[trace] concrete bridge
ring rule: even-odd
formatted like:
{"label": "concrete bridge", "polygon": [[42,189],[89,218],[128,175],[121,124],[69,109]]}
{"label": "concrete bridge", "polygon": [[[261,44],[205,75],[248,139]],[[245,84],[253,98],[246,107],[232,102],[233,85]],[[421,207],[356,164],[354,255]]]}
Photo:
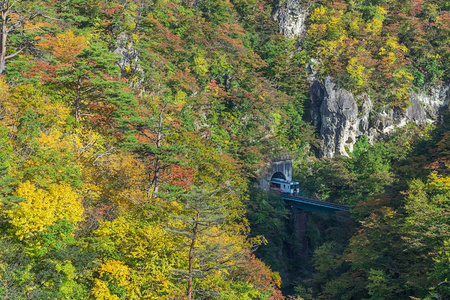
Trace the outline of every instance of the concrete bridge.
{"label": "concrete bridge", "polygon": [[[307,230],[307,212],[316,212],[339,216],[341,214],[348,215],[349,207],[343,205],[322,201],[302,194],[302,189],[300,186],[300,193],[294,195],[286,193],[281,194],[282,197],[286,204],[291,209],[290,222],[298,239],[302,244],[302,256],[308,256],[309,242],[305,234]],[[259,178],[258,180],[259,186],[266,190],[270,190],[270,181],[275,178],[283,179],[288,181],[292,181],[292,173],[293,163],[292,158],[288,155],[279,155],[270,157],[264,168],[259,171]]]}
{"label": "concrete bridge", "polygon": [[[323,201],[309,197],[301,193],[301,186],[300,188],[300,194],[294,195],[283,193],[282,197],[291,208],[293,212],[301,212],[310,211],[331,214],[341,211],[342,212],[348,212],[350,207],[342,205]],[[281,154],[279,155],[269,157],[269,161],[264,168],[259,171],[259,186],[266,190],[270,190],[270,181],[275,178],[283,179],[288,181],[292,181],[292,176],[293,162],[291,156],[286,154]]]}
{"label": "concrete bridge", "polygon": [[333,214],[337,212],[349,212],[349,207],[347,206],[329,202],[322,201],[317,199],[312,199],[307,197],[303,195],[293,195],[284,193],[282,196],[283,200],[290,206],[293,212],[306,211],[310,211],[329,214]]}

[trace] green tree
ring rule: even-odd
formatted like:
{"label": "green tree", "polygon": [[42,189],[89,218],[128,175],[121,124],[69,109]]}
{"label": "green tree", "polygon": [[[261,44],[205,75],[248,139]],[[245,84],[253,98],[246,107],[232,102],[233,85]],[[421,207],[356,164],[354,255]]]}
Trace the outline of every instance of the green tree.
{"label": "green tree", "polygon": [[7,0],[2,0],[0,3],[0,11],[1,15],[0,26],[0,75],[4,73],[7,61],[15,57],[24,51],[28,51],[32,50],[34,43],[34,38],[39,35],[40,25],[33,22],[40,17],[45,16],[45,2],[41,1],[27,1],[23,0],[19,1]]}
{"label": "green tree", "polygon": [[[36,70],[37,75],[47,83],[49,90],[57,93],[59,97],[69,102],[72,108],[76,122],[83,120],[88,120],[104,130],[122,126],[121,118],[126,118],[133,114],[134,95],[128,87],[126,81],[120,79],[120,71],[116,64],[119,56],[109,51],[107,44],[99,40],[90,43],[84,36],[76,36],[71,30],[55,36],[48,36],[40,42],[40,47],[50,54],[48,58],[50,62],[37,65],[40,69]],[[45,72],[52,74],[50,78]],[[57,91],[52,90],[57,87]]]}
{"label": "green tree", "polygon": [[[175,227],[171,229],[173,233],[184,237],[187,244],[188,256],[188,266],[187,270],[180,270],[181,274],[187,281],[187,299],[193,299],[195,294],[203,292],[200,290],[207,288],[198,283],[199,279],[207,277],[215,271],[222,269],[231,268],[243,255],[243,241],[241,237],[234,237],[222,229],[221,227],[226,219],[227,211],[226,199],[218,197],[216,191],[196,187],[180,196],[179,202],[182,208],[179,214],[173,216],[175,221],[180,223],[179,227]],[[213,289],[209,290],[204,290],[203,293],[210,293]]]}
{"label": "green tree", "polygon": [[444,282],[447,281],[448,272],[443,271],[448,264],[448,241],[450,237],[450,212],[449,208],[450,198],[450,176],[441,176],[433,172],[425,183],[418,179],[411,181],[409,189],[406,193],[406,202],[405,207],[407,214],[405,225],[405,238],[408,242],[408,250],[414,253],[419,253],[428,264],[424,268],[419,276],[420,282],[430,288],[435,289],[437,293],[444,297],[449,296],[449,290]]}
{"label": "green tree", "polygon": [[17,180],[12,176],[10,169],[12,165],[11,157],[13,150],[10,144],[8,136],[8,130],[5,126],[0,126],[0,199],[1,203],[2,211],[6,208],[10,208],[17,202],[21,201],[21,198],[12,195],[13,189],[12,184]]}
{"label": "green tree", "polygon": [[250,237],[259,237],[264,238],[265,243],[258,247],[254,254],[261,259],[275,270],[280,270],[284,264],[288,257],[280,254],[288,241],[289,237],[288,232],[288,220],[289,212],[285,207],[284,201],[278,195],[255,188],[251,188],[249,198],[247,205],[247,217],[250,223],[251,229]]}

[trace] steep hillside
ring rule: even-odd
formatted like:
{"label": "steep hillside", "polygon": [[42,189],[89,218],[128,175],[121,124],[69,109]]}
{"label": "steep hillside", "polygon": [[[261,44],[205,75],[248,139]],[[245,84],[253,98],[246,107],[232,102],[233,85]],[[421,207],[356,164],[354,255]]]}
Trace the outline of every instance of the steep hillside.
{"label": "steep hillside", "polygon": [[[448,1],[418,0],[374,1],[222,0],[68,0],[56,1],[0,0],[0,299],[284,299],[288,296],[311,299],[386,299],[414,297],[424,299],[449,297],[449,155],[450,141],[448,131],[450,5]],[[325,200],[352,206],[351,218],[343,219],[309,214],[306,233],[301,239],[290,222],[291,212],[277,195],[266,193],[254,186],[258,172],[275,154],[288,154],[294,158],[294,179],[301,182],[303,191]]]}

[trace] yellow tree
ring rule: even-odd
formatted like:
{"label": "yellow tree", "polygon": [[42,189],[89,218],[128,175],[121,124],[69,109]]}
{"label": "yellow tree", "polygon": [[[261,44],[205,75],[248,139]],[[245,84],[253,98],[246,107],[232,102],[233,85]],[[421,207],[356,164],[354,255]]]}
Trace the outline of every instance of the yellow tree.
{"label": "yellow tree", "polygon": [[187,255],[185,269],[178,269],[179,276],[187,281],[186,294],[189,300],[194,298],[196,294],[204,293],[208,294],[221,289],[219,285],[202,286],[201,282],[207,278],[211,279],[236,265],[243,258],[245,251],[249,246],[245,238],[246,231],[244,225],[247,221],[243,218],[244,210],[243,203],[246,186],[236,162],[226,155],[206,144],[199,138],[191,134],[186,134],[179,137],[179,141],[186,142],[188,151],[185,158],[187,162],[195,171],[191,184],[174,199],[180,208],[172,213],[172,221],[170,225],[170,231],[174,234],[183,238],[184,244],[183,250]]}
{"label": "yellow tree", "polygon": [[17,206],[5,211],[10,218],[9,222],[13,227],[14,235],[21,240],[32,236],[43,231],[49,226],[53,224],[58,220],[65,220],[73,224],[82,220],[83,208],[79,200],[79,195],[68,185],[64,183],[51,185],[48,190],[37,188],[32,182],[27,181],[20,184],[14,194],[23,199]]}
{"label": "yellow tree", "polygon": [[423,268],[416,271],[419,274],[411,274],[412,278],[418,276],[417,284],[424,284],[428,287],[433,289],[443,298],[450,296],[450,289],[448,285],[447,279],[450,275],[450,250],[449,246],[450,236],[450,177],[433,172],[425,183],[418,179],[411,181],[409,189],[406,193],[406,203],[405,207],[407,212],[404,237],[408,243],[409,251],[416,253],[420,253],[423,263]]}
{"label": "yellow tree", "polygon": [[182,267],[184,255],[179,249],[181,240],[168,232],[162,225],[147,221],[137,215],[131,214],[125,214],[111,221],[103,221],[95,232],[96,241],[93,245],[101,260],[101,264],[98,270],[98,275],[94,279],[95,284],[90,293],[102,299],[99,295],[107,299],[122,296],[127,299],[160,299],[165,295],[173,295],[179,293],[180,289],[170,270]]}

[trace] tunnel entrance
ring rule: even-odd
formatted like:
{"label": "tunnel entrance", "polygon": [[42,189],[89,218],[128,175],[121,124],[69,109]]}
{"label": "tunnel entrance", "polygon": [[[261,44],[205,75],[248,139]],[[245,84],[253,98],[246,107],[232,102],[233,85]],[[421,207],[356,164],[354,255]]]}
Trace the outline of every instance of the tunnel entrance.
{"label": "tunnel entrance", "polygon": [[258,185],[265,190],[270,190],[270,183],[272,180],[279,181],[292,181],[292,160],[289,155],[280,155],[271,157],[265,160],[265,164],[262,168],[257,171],[257,177]]}
{"label": "tunnel entrance", "polygon": [[285,175],[281,172],[276,172],[272,175],[271,180],[276,179],[281,179],[286,180],[286,179]]}

